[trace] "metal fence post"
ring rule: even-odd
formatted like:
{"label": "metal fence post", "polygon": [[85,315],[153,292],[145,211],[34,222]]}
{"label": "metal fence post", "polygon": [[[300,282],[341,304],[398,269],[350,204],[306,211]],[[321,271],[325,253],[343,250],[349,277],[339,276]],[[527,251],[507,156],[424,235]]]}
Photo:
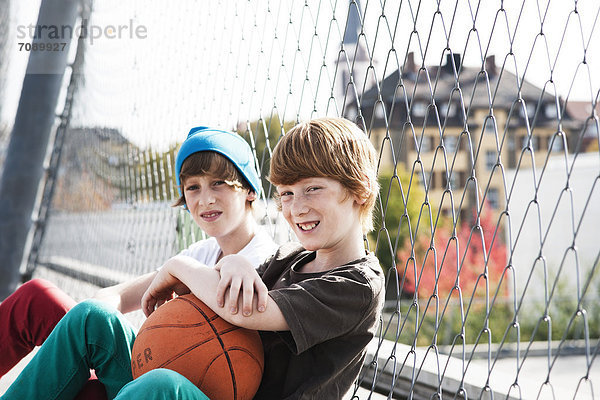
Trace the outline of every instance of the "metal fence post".
{"label": "metal fence post", "polygon": [[[29,60],[18,107],[0,183],[0,301],[15,290],[20,278],[20,267],[24,257],[24,251],[32,221],[39,186],[44,174],[44,161],[50,136],[56,120],[56,110],[58,98],[63,82],[63,75],[68,63],[68,52],[78,13],[79,0],[42,0],[37,23],[31,43]],[[47,45],[58,43],[60,51],[41,51],[41,44]],[[31,38],[21,39],[25,43]]]}

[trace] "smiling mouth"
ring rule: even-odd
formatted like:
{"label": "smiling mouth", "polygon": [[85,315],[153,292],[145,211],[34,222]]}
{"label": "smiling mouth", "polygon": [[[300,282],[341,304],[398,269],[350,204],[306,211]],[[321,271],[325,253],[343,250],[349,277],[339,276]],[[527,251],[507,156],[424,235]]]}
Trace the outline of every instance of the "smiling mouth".
{"label": "smiling mouth", "polygon": [[205,219],[213,219],[217,217],[223,213],[221,212],[216,211],[214,212],[210,212],[201,214],[201,217]]}
{"label": "smiling mouth", "polygon": [[316,228],[320,223],[321,222],[313,222],[309,223],[298,223],[297,225],[301,231],[310,231]]}

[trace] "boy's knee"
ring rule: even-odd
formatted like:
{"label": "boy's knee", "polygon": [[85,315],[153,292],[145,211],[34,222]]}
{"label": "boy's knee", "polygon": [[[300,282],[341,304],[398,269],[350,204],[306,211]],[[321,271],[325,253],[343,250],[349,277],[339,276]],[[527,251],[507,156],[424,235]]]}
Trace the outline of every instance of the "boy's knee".
{"label": "boy's knee", "polygon": [[52,283],[43,279],[36,278],[29,281],[20,286],[15,293],[19,298],[28,299],[32,301],[45,302],[52,301],[57,294],[63,294],[61,290]]}
{"label": "boy's knee", "polygon": [[100,302],[92,299],[88,299],[81,302],[74,306],[70,312],[70,314],[75,315],[80,315],[85,316],[99,314],[104,313],[104,305]]}
{"label": "boy's knee", "polygon": [[36,278],[26,282],[17,289],[17,293],[18,292],[30,295],[34,295],[40,292],[49,288],[53,288],[57,287],[50,282],[40,278]]}
{"label": "boy's knee", "polygon": [[96,346],[92,348],[88,348],[88,353],[98,348],[102,348],[104,352],[108,351],[120,355],[120,361],[130,369],[130,350],[133,344],[135,337],[135,332],[129,323],[121,313],[113,307],[97,300],[86,300],[78,304],[70,310],[59,324],[60,330],[66,330],[68,334],[84,338],[84,343],[88,346]]}
{"label": "boy's knee", "polygon": [[184,377],[178,373],[169,369],[159,368],[150,371],[137,378],[140,382],[140,384],[151,386],[153,386],[158,390],[167,389],[171,386],[176,387],[180,379]]}
{"label": "boy's knee", "polygon": [[54,308],[62,310],[64,313],[74,306],[76,302],[52,283],[43,279],[36,278],[25,283],[14,293],[18,297],[19,301],[24,301],[34,307],[41,307],[48,310],[52,310]]}
{"label": "boy's knee", "polygon": [[141,398],[146,399],[184,399],[193,398],[199,400],[209,400],[195,385],[182,375],[172,370],[159,368],[149,371],[128,384],[118,394],[117,399]]}
{"label": "boy's knee", "polygon": [[86,300],[77,304],[69,311],[65,317],[70,321],[88,321],[94,323],[111,323],[113,320],[118,319],[117,310],[97,300]]}

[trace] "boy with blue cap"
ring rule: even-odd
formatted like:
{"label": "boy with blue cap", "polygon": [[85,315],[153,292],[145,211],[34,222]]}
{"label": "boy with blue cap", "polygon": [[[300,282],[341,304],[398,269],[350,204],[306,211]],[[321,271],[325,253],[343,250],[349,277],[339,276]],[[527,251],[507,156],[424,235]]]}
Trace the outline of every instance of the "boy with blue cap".
{"label": "boy with blue cap", "polygon": [[[256,268],[269,255],[275,251],[276,247],[271,237],[262,229],[258,228],[253,213],[253,203],[261,192],[261,183],[255,168],[254,157],[248,144],[242,137],[234,133],[205,127],[192,128],[178,151],[175,164],[176,179],[180,195],[174,206],[183,206],[189,211],[192,218],[209,238],[195,243],[179,254],[189,256],[208,266],[213,266],[223,257],[230,254],[239,254],[245,256]],[[94,297],[114,306],[123,313],[140,309],[141,298],[156,274],[156,270],[129,282],[100,290]]]}
{"label": "boy with blue cap", "polygon": [[[252,152],[245,140],[235,133],[204,127],[198,127],[191,130],[179,150],[176,159],[176,178],[180,194],[175,206],[184,206],[198,226],[210,237],[193,244],[179,254],[192,258],[204,266],[213,267],[222,258],[232,254],[243,256],[255,268],[276,250],[276,245],[268,234],[257,226],[253,213],[253,203],[261,191],[261,183],[256,171]],[[51,284],[38,279],[24,285],[0,305],[0,317],[23,319],[23,315],[35,313],[40,316],[28,315],[31,326],[24,327],[17,321],[3,321],[0,336],[8,338],[0,343],[0,350],[19,348],[24,350],[15,353],[9,362],[14,365],[35,346],[42,343],[67,310],[74,306],[75,302]],[[98,375],[105,384],[109,398],[115,397],[110,388],[116,382],[131,380],[130,372],[124,374],[123,378],[113,378],[112,375],[123,375],[119,367],[125,365],[129,369],[129,361],[116,359],[111,363],[116,366],[98,365],[83,366],[76,371],[68,371],[70,375],[62,388],[57,388],[53,383],[58,379],[54,372],[64,373],[60,355],[67,349],[84,352],[89,350],[81,340],[91,333],[81,324],[82,331],[69,331],[64,340],[43,346],[56,354],[52,358],[52,368],[48,370],[43,356],[35,358],[26,369],[40,372],[35,377],[24,371],[2,398],[39,398],[41,393],[59,398],[73,398],[87,381],[90,368],[95,368]],[[105,316],[109,321],[118,320],[125,332],[118,335],[112,330],[102,332],[92,325],[87,328],[101,336],[94,339],[97,343],[117,343],[121,346],[130,346],[133,342],[134,333],[121,314],[140,309],[142,296],[158,272],[153,271],[128,282],[100,290],[95,297],[98,301],[84,302],[83,308],[101,319]],[[38,332],[42,336],[33,340],[25,338],[33,335],[22,335],[24,330]],[[33,324],[45,324],[45,329],[41,330]],[[32,380],[35,384],[24,383],[26,377]],[[85,354],[85,358],[93,359],[93,354]],[[48,393],[48,386],[57,393]],[[50,308],[52,317],[47,321]],[[186,293],[184,288],[179,294]],[[113,306],[115,310],[105,304]]]}

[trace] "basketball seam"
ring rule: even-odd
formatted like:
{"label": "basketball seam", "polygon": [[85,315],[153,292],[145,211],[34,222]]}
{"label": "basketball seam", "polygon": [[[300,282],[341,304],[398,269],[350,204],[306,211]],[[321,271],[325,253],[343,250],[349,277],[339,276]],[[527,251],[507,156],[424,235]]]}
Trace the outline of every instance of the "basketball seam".
{"label": "basketball seam", "polygon": [[200,323],[188,324],[159,324],[150,326],[145,328],[139,332],[138,331],[138,335],[139,335],[144,332],[151,330],[157,329],[172,328],[180,328],[185,329],[198,327],[202,326],[206,323],[204,322],[198,322]]}
{"label": "basketball seam", "polygon": [[220,336],[220,334],[212,322],[212,321],[202,309],[196,304],[192,301],[186,298],[179,297],[176,298],[185,301],[192,305],[195,308],[204,316],[219,342],[226,358],[232,381],[233,388],[234,392],[234,399],[237,399],[237,385],[233,368],[233,365],[225,345]]}
{"label": "basketball seam", "polygon": [[204,378],[206,378],[208,372],[217,359],[219,359],[220,358],[222,354],[219,354],[212,358],[211,360],[206,367],[203,374],[201,375],[202,377],[197,385],[200,386],[203,384],[204,380]]}
{"label": "basketball seam", "polygon": [[247,354],[253,360],[254,360],[259,367],[261,371],[261,374],[264,370],[264,368],[260,360],[254,353],[250,351],[246,348],[237,346],[232,346],[228,348],[228,351],[232,351],[235,350],[240,351]]}
{"label": "basketball seam", "polygon": [[159,368],[161,368],[180,358],[196,348],[197,348],[213,340],[213,338],[209,338],[190,346],[177,354],[166,361],[159,365]]}

